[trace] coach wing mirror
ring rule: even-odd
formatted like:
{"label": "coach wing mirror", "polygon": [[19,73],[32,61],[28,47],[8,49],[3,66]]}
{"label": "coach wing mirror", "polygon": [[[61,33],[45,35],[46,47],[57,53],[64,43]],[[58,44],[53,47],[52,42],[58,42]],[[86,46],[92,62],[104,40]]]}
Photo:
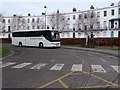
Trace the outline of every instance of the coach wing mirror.
{"label": "coach wing mirror", "polygon": [[42,34],[41,37],[44,37]]}
{"label": "coach wing mirror", "polygon": [[54,32],[50,33],[53,35],[51,36],[54,36]]}

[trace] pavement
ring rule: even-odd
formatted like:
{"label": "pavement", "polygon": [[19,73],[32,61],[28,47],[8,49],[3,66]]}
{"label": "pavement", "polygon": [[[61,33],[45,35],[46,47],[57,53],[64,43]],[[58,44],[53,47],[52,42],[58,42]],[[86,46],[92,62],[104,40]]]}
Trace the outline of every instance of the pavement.
{"label": "pavement", "polygon": [[65,49],[70,49],[81,50],[86,51],[97,52],[110,55],[115,56],[120,58],[120,51],[114,50],[103,49],[93,48],[84,48],[80,47],[68,46],[60,46]]}

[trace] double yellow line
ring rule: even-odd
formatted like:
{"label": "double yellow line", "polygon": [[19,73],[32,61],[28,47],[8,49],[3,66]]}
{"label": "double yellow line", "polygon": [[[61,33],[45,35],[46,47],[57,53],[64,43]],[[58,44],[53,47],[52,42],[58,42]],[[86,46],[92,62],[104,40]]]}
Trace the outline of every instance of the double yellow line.
{"label": "double yellow line", "polygon": [[[100,77],[93,74],[94,73],[87,72],[83,72],[83,74],[86,74],[93,77],[106,83],[106,85],[90,86],[84,86],[86,87],[82,86],[78,88],[98,88],[110,86],[120,88],[120,86],[111,82],[104,79]],[[65,88],[70,88],[61,80],[64,78],[70,75],[73,75],[75,71],[72,71],[64,75],[63,76],[56,79],[52,81],[47,83],[47,84],[40,86],[39,86],[34,90],[41,90],[39,89],[44,88],[56,82],[58,82]],[[84,60],[82,57],[82,64],[84,64]],[[107,85],[108,84],[110,85]]]}
{"label": "double yellow line", "polygon": [[83,86],[78,88],[102,88],[107,87],[112,85],[98,85],[96,86]]}
{"label": "double yellow line", "polygon": [[75,72],[74,71],[70,72],[67,74],[61,77],[50,82],[42,86],[40,86],[34,90],[39,90],[40,88],[44,88],[56,82],[58,82],[64,86],[66,88],[70,88],[64,83],[63,83],[62,79],[72,74],[73,73]]}
{"label": "double yellow line", "polygon": [[95,75],[88,72],[83,72],[86,74],[98,79],[107,83],[107,84],[111,84],[109,85],[119,88],[119,85],[117,84],[115,84],[102,78]]}

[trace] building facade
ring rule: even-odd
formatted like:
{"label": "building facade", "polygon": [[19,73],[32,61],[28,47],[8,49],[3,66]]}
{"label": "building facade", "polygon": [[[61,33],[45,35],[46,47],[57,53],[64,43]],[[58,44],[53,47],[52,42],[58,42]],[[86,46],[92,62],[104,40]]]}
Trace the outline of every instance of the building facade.
{"label": "building facade", "polygon": [[88,37],[93,38],[107,38],[120,37],[120,2],[116,5],[112,5],[108,7],[96,9],[92,6],[91,6],[89,10],[83,11],[78,11],[74,8],[72,12],[68,13],[59,13],[59,11],[56,12],[56,18],[55,16],[54,18],[55,14],[47,15],[33,16],[29,14],[27,15],[29,16],[20,16],[14,15],[10,17],[7,17],[3,15],[0,15],[0,38],[6,38],[11,37],[11,32],[17,30],[21,30],[28,29],[26,30],[33,29],[45,29],[43,28],[52,29],[56,29],[60,31],[61,32],[60,34],[61,38],[84,38]]}

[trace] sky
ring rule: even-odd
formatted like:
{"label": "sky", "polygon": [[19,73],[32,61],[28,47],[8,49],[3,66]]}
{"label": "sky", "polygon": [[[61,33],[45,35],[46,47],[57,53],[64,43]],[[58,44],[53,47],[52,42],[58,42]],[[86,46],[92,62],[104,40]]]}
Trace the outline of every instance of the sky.
{"label": "sky", "polygon": [[35,1],[31,0],[9,0],[9,3],[8,0],[1,0],[0,3],[0,13],[1,13],[5,16],[12,16],[14,14],[27,16],[28,13],[31,13],[31,15],[36,15],[34,16],[41,15],[42,12],[45,12],[45,10],[44,6],[47,6],[47,14],[49,14],[53,13],[57,11],[58,8],[59,10],[59,11],[64,13],[67,12],[72,12],[73,7],[74,7],[78,10],[85,11],[83,10],[88,10],[92,4],[95,8],[98,8],[109,7],[112,2],[116,3],[120,1],[118,0],[106,0],[108,1],[102,0],[83,0],[85,1],[81,0],[83,1],[77,0],[33,0]]}

